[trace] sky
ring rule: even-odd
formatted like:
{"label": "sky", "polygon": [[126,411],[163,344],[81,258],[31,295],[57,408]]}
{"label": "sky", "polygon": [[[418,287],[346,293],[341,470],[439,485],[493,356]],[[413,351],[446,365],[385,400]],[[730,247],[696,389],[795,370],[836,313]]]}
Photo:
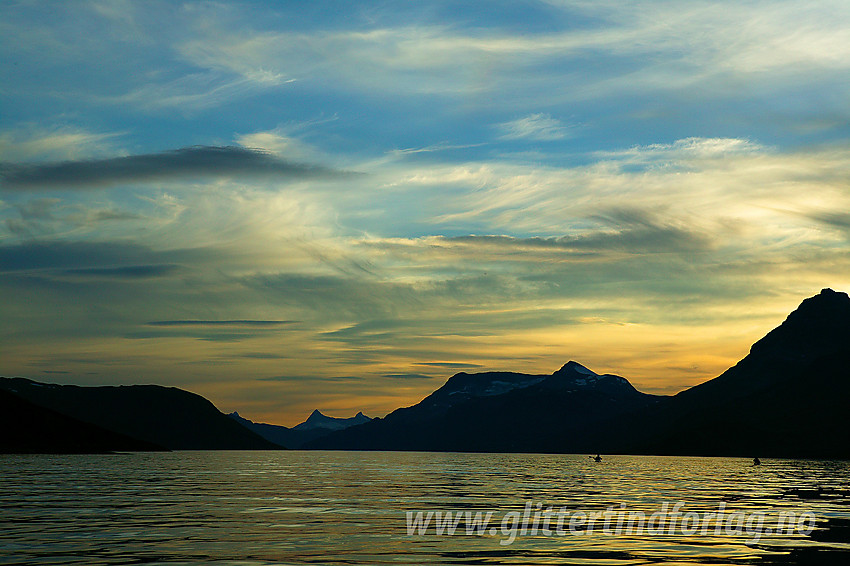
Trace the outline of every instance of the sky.
{"label": "sky", "polygon": [[843,1],[685,1],[301,2],[9,1],[0,8],[0,375],[84,385],[154,383],[185,388],[256,421],[294,426],[316,408],[334,416],[379,415],[417,402],[458,371],[553,372],[569,360],[625,377],[644,392],[670,394],[719,375],[806,298],[827,287],[850,290],[850,3]]}

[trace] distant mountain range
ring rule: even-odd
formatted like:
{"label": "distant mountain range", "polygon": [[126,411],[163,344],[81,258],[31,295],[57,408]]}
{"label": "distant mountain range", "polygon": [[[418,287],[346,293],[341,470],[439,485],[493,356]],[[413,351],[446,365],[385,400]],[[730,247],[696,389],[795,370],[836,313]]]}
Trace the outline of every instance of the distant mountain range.
{"label": "distant mountain range", "polygon": [[234,413],[223,415],[205,398],[176,388],[148,385],[97,387],[45,384],[22,378],[0,378],[0,421],[6,433],[0,442],[0,452],[101,452],[119,450],[187,449],[274,449],[282,447],[316,449],[600,453],[850,458],[850,432],[845,415],[850,402],[850,296],[826,289],[806,300],[779,326],[753,345],[747,356],[720,376],[672,396],[649,395],[636,390],[625,378],[608,374],[600,375],[572,360],[550,375],[504,372],[458,373],[416,405],[395,410],[384,418],[369,419],[361,413],[349,419],[330,418],[315,410],[306,421],[292,428],[253,422]]}
{"label": "distant mountain range", "polygon": [[616,415],[629,414],[656,407],[663,398],[639,392],[624,378],[613,375],[599,375],[575,361],[571,361],[551,375],[493,372],[470,374],[463,372],[454,375],[441,387],[416,405],[394,411],[384,418],[337,432],[307,443],[306,448],[342,449],[448,451],[595,452],[598,445],[596,430],[600,423]]}
{"label": "distant mountain range", "polygon": [[325,416],[317,408],[311,414],[306,421],[291,428],[279,425],[256,423],[242,417],[237,412],[229,413],[229,417],[269,441],[290,448],[300,448],[306,443],[326,436],[332,432],[368,422],[372,420],[359,411],[355,417],[347,418],[338,418]]}
{"label": "distant mountain range", "polygon": [[549,376],[512,373],[455,374],[446,384],[414,406],[394,411],[385,417],[306,443],[305,448],[372,450],[499,451],[591,453],[612,453],[816,457],[850,457],[850,432],[845,415],[850,402],[850,296],[826,288],[818,295],[805,300],[782,324],[752,346],[750,354],[719,377],[672,396],[653,396],[636,391],[625,378],[609,375],[600,376],[573,361]]}

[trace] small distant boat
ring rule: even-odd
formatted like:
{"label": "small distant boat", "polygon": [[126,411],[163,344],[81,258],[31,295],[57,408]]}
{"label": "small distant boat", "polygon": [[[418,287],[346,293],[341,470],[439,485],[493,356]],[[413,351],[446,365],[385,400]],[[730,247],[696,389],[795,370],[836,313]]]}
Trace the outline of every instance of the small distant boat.
{"label": "small distant boat", "polygon": [[602,460],[602,458],[600,454],[598,454],[594,457],[591,458],[596,462],[601,462]]}
{"label": "small distant boat", "polygon": [[756,456],[753,460],[753,466],[757,466],[761,465],[761,462],[759,458],[757,457]]}

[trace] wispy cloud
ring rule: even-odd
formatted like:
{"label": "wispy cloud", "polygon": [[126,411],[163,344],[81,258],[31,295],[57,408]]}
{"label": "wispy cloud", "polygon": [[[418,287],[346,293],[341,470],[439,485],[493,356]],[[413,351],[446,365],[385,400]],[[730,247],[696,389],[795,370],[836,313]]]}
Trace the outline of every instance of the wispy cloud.
{"label": "wispy cloud", "polygon": [[839,230],[850,236],[850,213],[846,212],[828,211],[815,211],[813,212],[804,212],[803,215],[827,227]]}
{"label": "wispy cloud", "polygon": [[212,327],[221,326],[244,327],[273,327],[291,324],[295,324],[297,321],[271,320],[250,320],[246,319],[224,320],[193,320],[173,320],[153,321],[146,323],[149,326],[161,326],[165,327],[174,326],[207,326]]}
{"label": "wispy cloud", "polygon": [[415,365],[419,365],[435,367],[450,369],[473,369],[483,367],[479,364],[475,364],[462,362],[420,362]]}
{"label": "wispy cloud", "polygon": [[471,144],[457,144],[453,145],[445,142],[428,146],[399,149],[395,149],[389,152],[394,155],[407,155],[421,153],[430,153],[478,147],[485,145],[485,143]]}
{"label": "wispy cloud", "polygon": [[584,254],[591,252],[627,252],[631,253],[690,252],[706,251],[713,247],[713,238],[709,235],[691,230],[683,226],[665,225],[643,210],[615,210],[599,216],[614,225],[615,229],[603,230],[591,230],[572,236],[518,238],[504,235],[474,235],[446,238],[441,241],[449,245],[458,244],[479,247],[492,247],[517,251],[528,250],[551,250]]}
{"label": "wispy cloud", "polygon": [[163,259],[167,257],[173,258],[177,257],[171,252],[156,252],[141,244],[123,241],[100,242],[46,241],[33,241],[10,245],[0,246],[0,271],[64,270],[107,269],[130,267],[135,268],[144,265],[163,265]]}
{"label": "wispy cloud", "polygon": [[111,267],[67,269],[60,272],[62,275],[78,277],[93,278],[141,279],[160,277],[170,274],[179,269],[180,265],[166,264],[164,265],[146,265]]}
{"label": "wispy cloud", "polygon": [[90,158],[94,155],[101,155],[113,149],[113,144],[123,134],[113,133],[98,133],[79,128],[65,126],[54,128],[20,128],[0,132],[0,155],[4,161],[23,161]]}
{"label": "wispy cloud", "polygon": [[395,379],[433,379],[435,376],[426,375],[417,373],[396,373],[392,374],[385,374],[383,377]]}
{"label": "wispy cloud", "polygon": [[[702,85],[709,87],[703,93],[724,96],[725,84],[753,73],[766,73],[775,81],[847,68],[850,38],[844,25],[849,15],[845,6],[833,2],[829,9],[813,10],[803,3],[725,5],[722,9],[695,4],[682,6],[661,2],[637,2],[627,8],[618,3],[561,2],[565,18],[593,18],[596,24],[540,34],[511,32],[509,25],[467,28],[426,21],[414,26],[400,23],[335,31],[279,32],[230,29],[222,20],[206,27],[204,32],[181,43],[181,56],[202,68],[224,70],[244,78],[259,73],[283,74],[337,88],[344,85],[378,93],[389,91],[407,94],[445,94],[465,96],[475,93],[507,94],[505,103],[519,91],[537,100],[578,100],[627,92],[660,91]],[[580,81],[574,79],[576,72],[583,74]],[[403,75],[417,80],[398,80]]]}
{"label": "wispy cloud", "polygon": [[303,382],[314,383],[322,381],[328,381],[332,382],[343,381],[359,381],[364,379],[363,376],[349,375],[315,376],[317,375],[274,375],[276,376],[262,377],[258,377],[258,381],[287,382]]}
{"label": "wispy cloud", "polygon": [[223,76],[219,73],[214,72],[203,74],[191,74],[163,83],[147,84],[122,94],[109,96],[98,95],[91,98],[98,104],[133,105],[148,110],[160,110],[177,108],[193,114],[219,106],[228,102],[245,98],[251,94],[296,81],[275,73],[252,72],[240,77]]}
{"label": "wispy cloud", "polygon": [[536,141],[551,141],[563,139],[571,135],[571,129],[560,121],[547,114],[538,113],[499,124],[498,129],[503,132],[500,139],[513,140],[524,139]]}
{"label": "wispy cloud", "polygon": [[17,210],[19,217],[6,214],[5,225],[9,233],[28,239],[42,238],[59,234],[72,230],[82,231],[95,229],[100,226],[130,221],[143,220],[143,216],[137,213],[118,209],[111,206],[95,205],[95,207],[89,207],[83,204],[69,204],[58,198],[35,197],[28,200],[20,199],[9,207],[8,211]]}
{"label": "wispy cloud", "polygon": [[282,127],[277,129],[237,135],[236,140],[239,145],[247,149],[265,151],[288,159],[309,160],[316,159],[320,154],[319,150],[289,134]]}
{"label": "wispy cloud", "polygon": [[673,161],[681,161],[704,158],[713,159],[736,155],[764,153],[768,148],[762,145],[746,139],[732,138],[705,138],[691,137],[666,144],[653,144],[642,146],[635,146],[624,150],[604,151],[595,152],[594,155],[599,158],[612,158],[625,160],[652,161],[664,160],[668,162]]}

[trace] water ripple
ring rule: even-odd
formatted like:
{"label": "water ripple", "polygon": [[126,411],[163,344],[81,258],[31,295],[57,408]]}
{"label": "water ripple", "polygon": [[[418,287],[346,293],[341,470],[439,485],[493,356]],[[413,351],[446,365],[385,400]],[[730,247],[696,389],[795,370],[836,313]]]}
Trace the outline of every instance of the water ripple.
{"label": "water ripple", "polygon": [[[285,564],[718,564],[771,564],[806,563],[815,554],[848,563],[847,522],[850,518],[850,464],[846,462],[771,460],[756,468],[743,459],[609,456],[601,464],[576,455],[288,452],[193,452],[51,456],[1,456],[0,497],[4,526],[0,534],[0,561],[4,564],[209,564],[254,565]],[[735,534],[640,534],[568,533],[564,536],[521,535],[510,545],[499,544],[505,537],[482,535],[407,535],[405,518],[408,511],[495,511],[498,518],[511,511],[522,513],[528,501],[570,510],[601,511],[611,507],[650,514],[681,500],[689,511],[712,512],[724,503],[730,511],[767,513],[766,527],[780,511],[813,512],[821,523],[836,528],[801,534],[766,535],[756,542]]]}

